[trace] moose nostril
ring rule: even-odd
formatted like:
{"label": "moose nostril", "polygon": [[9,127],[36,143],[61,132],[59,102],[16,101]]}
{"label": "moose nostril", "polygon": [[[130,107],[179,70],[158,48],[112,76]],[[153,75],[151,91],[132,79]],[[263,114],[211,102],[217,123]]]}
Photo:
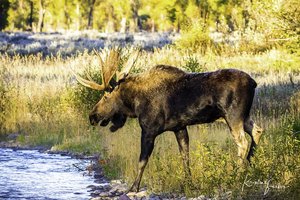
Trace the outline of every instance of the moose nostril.
{"label": "moose nostril", "polygon": [[90,124],[92,125],[96,125],[98,123],[97,120],[97,115],[93,114],[94,115],[89,115]]}

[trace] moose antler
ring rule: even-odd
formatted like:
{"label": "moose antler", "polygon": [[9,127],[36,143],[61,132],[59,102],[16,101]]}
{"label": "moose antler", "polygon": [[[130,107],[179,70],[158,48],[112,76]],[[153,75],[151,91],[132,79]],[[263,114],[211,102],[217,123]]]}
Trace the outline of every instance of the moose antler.
{"label": "moose antler", "polygon": [[135,64],[140,52],[141,51],[137,50],[131,55],[130,56],[127,61],[124,65],[120,72],[117,72],[116,77],[117,75],[117,81],[118,81],[125,78],[128,75]]}
{"label": "moose antler", "polygon": [[116,82],[120,80],[125,78],[127,76],[134,65],[136,61],[140,51],[136,51],[132,54],[124,65],[121,71],[117,71],[120,60],[120,50],[119,48],[115,48],[107,52],[105,61],[103,61],[102,56],[97,52],[95,53],[99,56],[100,60],[100,64],[101,72],[102,83],[101,85],[92,80],[88,75],[89,80],[87,80],[83,78],[78,75],[72,70],[72,71],[76,78],[78,82],[85,86],[96,90],[101,90],[99,91],[105,90],[110,87],[109,83],[113,78],[115,74],[116,76]]}

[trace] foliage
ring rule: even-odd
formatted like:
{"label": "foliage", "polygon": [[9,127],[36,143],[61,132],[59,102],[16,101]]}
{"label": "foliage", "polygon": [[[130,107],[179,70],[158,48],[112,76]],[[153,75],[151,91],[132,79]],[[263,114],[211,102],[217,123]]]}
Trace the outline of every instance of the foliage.
{"label": "foliage", "polygon": [[[84,86],[79,83],[78,82],[74,90],[74,97],[76,105],[79,111],[80,110],[87,111],[92,109],[94,105],[98,102],[103,94],[103,93],[104,92],[91,89]],[[97,68],[90,66],[86,66],[83,73],[78,75],[88,80],[87,76],[88,77],[89,77],[97,83],[101,84],[102,82],[101,74],[98,66]]]}
{"label": "foliage", "polygon": [[300,10],[298,9],[300,5],[299,1],[293,0],[285,3],[280,10],[278,15],[279,15],[280,22],[279,26],[281,31],[281,38],[286,38],[286,42],[284,39],[284,44],[291,52],[300,54],[299,53],[300,45],[300,30],[299,26],[300,22]]}
{"label": "foliage", "polygon": [[210,37],[209,36],[207,28],[201,21],[196,21],[198,22],[194,22],[187,25],[184,31],[182,31],[181,37],[175,43],[175,44],[179,49],[186,50],[192,52],[198,52],[204,54],[207,52],[212,45],[212,41]]}
{"label": "foliage", "polygon": [[[236,53],[244,52],[255,53],[264,52],[280,45],[288,49],[293,53],[298,53],[300,42],[299,35],[299,1],[295,0],[262,0],[253,0],[249,1],[233,0],[157,0],[91,0],[87,1],[79,0],[67,1],[56,0],[52,1],[46,0],[2,0],[1,8],[3,12],[1,19],[2,29],[10,31],[24,30],[35,31],[54,31],[95,29],[109,33],[118,31],[119,32],[158,31],[180,32],[182,36],[177,43],[178,48],[205,53],[210,50],[219,54],[223,53],[222,49]],[[212,33],[224,34],[217,41],[211,38]]]}
{"label": "foliage", "polygon": [[[300,171],[299,165],[300,165],[299,153],[300,141],[295,135],[293,128],[295,122],[295,118],[290,118],[280,126],[276,129],[272,129],[265,133],[264,140],[258,149],[251,168],[249,168],[248,176],[246,182],[255,181],[260,183],[254,184],[252,183],[246,187],[252,187],[249,192],[253,192],[255,190],[262,195],[271,197],[275,198],[283,194],[287,191],[289,192],[291,196],[300,196],[297,190],[292,191],[288,191],[290,187],[299,187],[296,179]],[[246,195],[251,196],[249,193]]]}
{"label": "foliage", "polygon": [[190,72],[204,72],[205,70],[203,66],[201,66],[197,59],[197,58],[190,56],[186,59],[185,64],[183,67],[185,69]]}
{"label": "foliage", "polygon": [[4,29],[8,24],[8,19],[7,21],[8,15],[8,10],[10,5],[8,0],[0,0],[0,17],[1,15],[0,22],[0,31]]}

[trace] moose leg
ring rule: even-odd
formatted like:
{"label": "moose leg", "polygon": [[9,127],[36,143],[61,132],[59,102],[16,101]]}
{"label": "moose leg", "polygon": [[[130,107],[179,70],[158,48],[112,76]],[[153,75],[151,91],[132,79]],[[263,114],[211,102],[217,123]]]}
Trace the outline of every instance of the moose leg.
{"label": "moose leg", "polygon": [[189,138],[188,133],[186,127],[185,128],[176,132],[175,133],[176,138],[178,143],[179,149],[181,156],[182,156],[185,173],[186,179],[190,179],[191,177],[190,165],[189,156]]}
{"label": "moose leg", "polygon": [[247,141],[242,122],[238,123],[231,124],[227,122],[230,128],[231,133],[233,136],[234,140],[238,147],[238,156],[241,160],[240,159],[241,163],[240,161],[241,165],[248,156],[248,141]]}
{"label": "moose leg", "polygon": [[127,191],[130,192],[138,192],[139,190],[141,179],[145,168],[148,162],[148,160],[153,150],[154,146],[155,136],[153,135],[147,135],[147,132],[142,131],[141,146],[141,152],[139,160],[138,173],[136,178],[133,184],[129,190]]}
{"label": "moose leg", "polygon": [[262,128],[261,128],[254,123],[254,121],[249,118],[244,122],[244,128],[245,132],[247,132],[250,136],[252,140],[250,146],[249,154],[248,154],[247,159],[250,163],[250,160],[254,153],[255,148],[258,144],[263,131]]}

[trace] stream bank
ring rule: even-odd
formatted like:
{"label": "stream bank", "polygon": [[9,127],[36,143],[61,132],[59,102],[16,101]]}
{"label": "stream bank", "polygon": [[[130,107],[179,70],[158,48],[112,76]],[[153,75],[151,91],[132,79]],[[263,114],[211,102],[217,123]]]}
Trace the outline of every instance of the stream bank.
{"label": "stream bank", "polygon": [[[5,141],[0,142],[0,169],[1,173],[0,178],[0,199],[12,200],[17,198],[22,199],[31,199],[66,200],[70,199],[79,200],[83,199],[98,200],[114,199],[127,200],[133,199],[138,200],[183,199],[181,200],[189,199],[181,195],[177,194],[156,194],[150,193],[143,187],[139,193],[125,193],[128,188],[127,184],[120,180],[108,180],[104,175],[101,167],[98,161],[100,155],[87,156],[83,154],[74,153],[67,151],[53,151],[51,148],[42,146],[34,146],[23,145],[15,140],[17,137],[9,135]],[[204,200],[209,199],[203,196],[195,198],[189,198],[195,200]]]}

